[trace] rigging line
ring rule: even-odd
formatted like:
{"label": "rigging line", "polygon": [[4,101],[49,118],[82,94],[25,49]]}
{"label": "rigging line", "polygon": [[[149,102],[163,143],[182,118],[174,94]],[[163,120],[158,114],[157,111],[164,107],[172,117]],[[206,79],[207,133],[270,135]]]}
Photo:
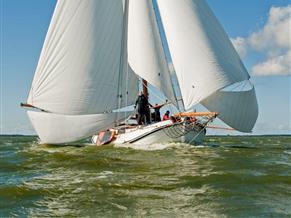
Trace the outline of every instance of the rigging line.
{"label": "rigging line", "polygon": [[152,89],[141,80],[142,84],[143,85],[147,87],[152,93],[153,95],[159,99],[159,100],[164,101],[164,99],[163,99],[159,96],[156,94],[155,93],[154,91],[153,93],[153,89]]}
{"label": "rigging line", "polygon": [[[163,101],[165,100],[160,97],[161,96],[156,95],[150,87],[144,83],[142,79],[141,78],[142,85],[144,85],[152,92],[154,96],[156,96],[159,100]],[[170,100],[169,102],[170,104],[171,105],[169,106],[174,108],[173,112],[174,111],[176,110],[174,109],[178,109],[179,113],[180,112],[179,108],[177,108],[175,107],[173,103],[172,104]]]}
{"label": "rigging line", "polygon": [[[177,108],[180,113],[180,108],[176,91],[175,90],[173,79],[170,71],[169,66],[166,55],[166,49],[169,53],[172,60],[171,55],[167,48],[168,48],[167,38],[165,36],[165,41],[162,40],[162,32],[163,34],[164,32],[164,28],[162,23],[161,21],[159,26],[158,18],[161,20],[159,9],[157,4],[156,1],[154,6],[154,1],[150,2],[152,3],[153,11],[158,31],[159,37],[161,41],[163,52],[164,57],[167,65],[168,72],[170,79],[173,92],[175,100],[176,100]],[[178,89],[180,89],[179,85],[178,84]],[[184,106],[183,100],[182,103]],[[174,71],[175,73],[175,70]]]}
{"label": "rigging line", "polygon": [[[122,91],[120,94],[121,86],[121,82],[122,78],[121,74],[123,73],[124,69],[124,55],[127,55],[127,43],[125,46],[125,42],[127,42],[127,33],[128,19],[128,0],[125,0],[125,4],[124,9],[125,7],[123,18],[122,34],[121,41],[121,45],[120,60],[119,67],[118,84],[117,97],[118,103],[117,108],[121,108],[122,100]],[[118,113],[117,111],[115,120],[116,124],[119,119],[119,111]],[[126,58],[126,63],[128,63],[128,58]]]}
{"label": "rigging line", "polygon": [[202,132],[203,131],[206,129],[207,124],[207,122],[205,126],[204,124],[204,126],[193,138],[189,143],[190,145]]}
{"label": "rigging line", "polygon": [[204,126],[193,138],[189,143],[190,145],[202,132],[203,131],[205,130],[206,126]]}
{"label": "rigging line", "polygon": [[200,133],[206,129],[209,122],[214,121],[212,120],[216,117],[214,116],[212,116],[209,118],[208,119],[204,125],[204,126],[193,138],[189,143],[190,145],[200,134]]}
{"label": "rigging line", "polygon": [[[156,96],[159,100],[164,101],[164,99],[163,99],[159,96],[155,94],[151,88],[142,81],[144,80],[141,80],[143,85],[144,85],[152,92],[154,96]],[[169,103],[171,108],[172,106],[172,111],[174,111],[178,109],[179,112],[181,112],[180,109],[175,106],[170,100]],[[178,105],[178,102],[177,103]]]}
{"label": "rigging line", "polygon": [[[124,94],[126,95],[125,99],[126,97],[125,102],[126,100],[125,105],[128,105],[128,93],[129,95],[128,86],[128,78],[129,74],[128,69],[128,64],[127,62],[126,71],[126,90],[125,88],[126,93]],[[128,119],[126,119],[125,123],[127,123]],[[126,111],[124,112],[125,114],[126,117]]]}

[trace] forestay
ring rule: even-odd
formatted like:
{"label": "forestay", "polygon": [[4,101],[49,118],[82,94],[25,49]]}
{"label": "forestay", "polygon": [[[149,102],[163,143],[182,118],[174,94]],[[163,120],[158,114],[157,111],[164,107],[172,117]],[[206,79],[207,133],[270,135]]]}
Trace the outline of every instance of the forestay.
{"label": "forestay", "polygon": [[149,83],[157,88],[168,98],[172,101],[172,103],[176,104],[176,101],[173,90],[169,71],[167,61],[166,61],[160,36],[156,18],[152,3],[152,1],[148,0],[131,0],[129,6],[129,12],[128,35],[128,60],[130,65],[136,74],[138,74],[141,78],[146,79]]}
{"label": "forestay", "polygon": [[245,91],[236,92],[232,91],[227,92],[223,91],[219,91],[215,93],[203,101],[201,102],[208,110],[218,112],[219,114],[219,118],[227,124],[237,130],[243,132],[251,132],[252,129],[257,119],[258,115],[258,106],[255,93],[255,89],[253,87],[252,89]]}
{"label": "forestay", "polygon": [[239,57],[226,34],[207,5],[203,0],[157,0],[157,4],[159,9],[173,63],[177,76],[180,87],[183,100],[186,109],[189,109],[215,92],[220,89],[236,82],[248,80],[249,76]]}
{"label": "forestay", "polygon": [[131,87],[135,87],[136,77],[129,71],[128,80],[132,82],[126,86],[129,88],[118,93],[119,86],[119,78],[123,78],[126,72],[119,68],[125,69],[127,63],[120,63],[125,60],[121,58],[123,44],[123,40],[127,39],[123,37],[124,17],[124,10],[122,1],[110,0],[58,0],[54,14],[48,31],[35,74],[27,102],[30,104],[48,111],[60,114],[72,115],[95,114],[113,110],[123,105],[118,105],[118,94],[123,93],[128,93],[127,100],[128,105],[132,103],[136,96],[136,88],[129,92],[128,91]]}

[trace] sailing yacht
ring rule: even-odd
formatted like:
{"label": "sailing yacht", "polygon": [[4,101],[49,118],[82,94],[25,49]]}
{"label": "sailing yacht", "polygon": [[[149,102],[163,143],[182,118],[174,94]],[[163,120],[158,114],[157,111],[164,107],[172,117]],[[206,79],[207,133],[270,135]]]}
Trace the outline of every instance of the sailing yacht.
{"label": "sailing yacht", "polygon": [[[225,32],[204,0],[73,0],[58,0],[48,31],[34,76],[27,101],[22,106],[29,108],[27,114],[42,143],[51,144],[69,143],[92,136],[92,141],[97,144],[116,143],[140,143],[173,142],[200,143],[203,139],[208,123],[217,117],[231,127],[242,132],[251,132],[258,115],[258,109],[254,86],[249,82],[250,77],[247,71]],[[138,95],[140,81],[144,81],[161,92],[178,111],[170,120],[157,122],[144,126],[133,125],[127,122],[130,113],[122,112],[122,109],[133,105]],[[167,46],[174,66],[174,72],[170,73],[165,54],[165,46]],[[250,89],[226,90],[231,85],[250,83]],[[204,105],[210,112],[195,112],[191,111],[196,104]],[[164,30],[166,43],[161,39],[160,28]],[[174,77],[176,77],[178,87],[174,87]],[[161,25],[156,22],[159,13]],[[144,88],[149,87],[143,83]]]}

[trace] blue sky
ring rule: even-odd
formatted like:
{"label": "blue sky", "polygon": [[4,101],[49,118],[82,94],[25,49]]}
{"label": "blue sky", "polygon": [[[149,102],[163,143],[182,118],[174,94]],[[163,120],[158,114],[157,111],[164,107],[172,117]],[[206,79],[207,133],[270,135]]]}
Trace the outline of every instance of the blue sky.
{"label": "blue sky", "polygon": [[[259,117],[253,132],[255,134],[286,134],[291,133],[291,119],[290,115],[291,111],[291,79],[290,68],[286,71],[286,67],[291,66],[284,62],[289,51],[290,53],[290,48],[284,44],[284,39],[280,39],[284,36],[284,31],[281,33],[280,25],[274,26],[274,18],[276,24],[283,19],[290,19],[290,10],[285,10],[290,2],[287,0],[206,0],[229,36],[234,42],[240,53],[246,66],[252,77],[252,82],[255,84],[259,106]],[[8,134],[30,134],[34,132],[24,110],[19,107],[19,102],[25,102],[43,43],[56,1],[52,0],[0,0],[1,4],[1,114],[1,133]],[[271,43],[278,38],[278,43]],[[283,13],[285,13],[285,17],[281,18]],[[275,67],[271,63],[276,63]]]}

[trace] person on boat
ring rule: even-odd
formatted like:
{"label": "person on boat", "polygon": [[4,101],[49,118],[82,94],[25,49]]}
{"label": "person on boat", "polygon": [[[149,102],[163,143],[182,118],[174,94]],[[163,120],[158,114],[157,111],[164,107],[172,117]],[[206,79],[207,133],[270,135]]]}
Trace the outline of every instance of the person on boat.
{"label": "person on boat", "polygon": [[146,106],[145,118],[146,120],[146,124],[150,124],[151,122],[150,111],[150,107],[149,106],[153,107],[152,106],[150,103]]}
{"label": "person on boat", "polygon": [[161,121],[160,110],[161,108],[167,104],[168,100],[166,100],[166,103],[162,104],[160,104],[160,105],[156,103],[153,107],[150,108],[153,109],[154,109],[153,118],[153,120],[159,122]]}
{"label": "person on boat", "polygon": [[135,104],[135,108],[137,107],[138,116],[137,119],[138,124],[141,125],[145,122],[143,121],[146,120],[146,123],[149,124],[150,124],[150,111],[149,106],[152,106],[148,101],[147,97],[144,95],[142,91],[141,91],[137,99]]}
{"label": "person on boat", "polygon": [[163,122],[165,120],[169,120],[170,118],[170,111],[166,111],[166,112],[163,116]]}

